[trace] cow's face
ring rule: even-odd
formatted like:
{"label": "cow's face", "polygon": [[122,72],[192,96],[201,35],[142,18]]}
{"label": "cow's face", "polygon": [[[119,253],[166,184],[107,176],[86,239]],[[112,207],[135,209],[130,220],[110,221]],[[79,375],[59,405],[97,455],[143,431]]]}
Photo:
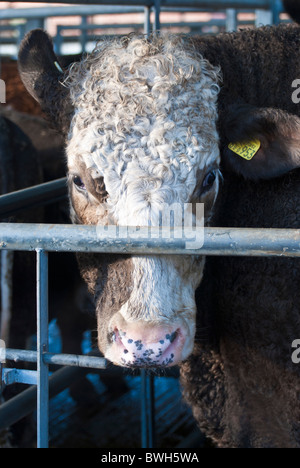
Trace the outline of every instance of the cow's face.
{"label": "cow's face", "polygon": [[[218,139],[216,130],[218,82],[218,72],[196,50],[204,41],[170,38],[155,39],[151,42],[134,38],[102,43],[88,59],[76,65],[64,76],[59,68],[50,37],[43,30],[32,30],[22,42],[19,54],[19,69],[23,82],[30,93],[40,104],[54,125],[68,137],[67,149],[72,217],[75,223],[102,224],[156,226],[160,224],[160,212],[170,205],[182,206],[187,203],[205,203],[206,224],[212,213],[219,186],[219,162]],[[109,359],[118,364],[126,366],[158,366],[175,364],[186,358],[192,349],[195,330],[195,289],[201,280],[204,258],[167,256],[134,256],[128,257],[101,255],[80,256],[82,273],[95,295],[98,319],[99,347]],[[259,108],[245,102],[236,83],[227,81],[224,85],[220,105],[219,127],[221,132],[222,162],[226,167],[226,177],[230,170],[252,180],[267,179],[284,174],[300,166],[299,148],[300,118],[277,108]],[[234,154],[226,144],[230,142],[246,142],[260,140],[259,150],[250,161]],[[220,65],[226,76],[226,67],[231,66],[224,49],[220,55]],[[222,49],[222,42],[219,38],[213,47]]]}
{"label": "cow's face", "polygon": [[[159,226],[160,215],[167,206],[204,203],[206,222],[210,217],[219,186],[219,153],[216,126],[216,102],[218,91],[218,72],[192,50],[187,50],[181,40],[158,40],[152,44],[142,39],[133,39],[125,44],[112,42],[100,44],[92,56],[71,70],[68,81],[75,110],[68,139],[67,151],[72,215],[74,222],[86,224],[148,226]],[[148,366],[173,365],[186,358],[192,350],[195,331],[195,291],[201,279],[204,263],[204,258],[167,256],[132,256],[128,258],[100,256],[81,257],[82,271],[96,298],[98,324],[99,346],[107,358],[117,364],[128,366]]]}

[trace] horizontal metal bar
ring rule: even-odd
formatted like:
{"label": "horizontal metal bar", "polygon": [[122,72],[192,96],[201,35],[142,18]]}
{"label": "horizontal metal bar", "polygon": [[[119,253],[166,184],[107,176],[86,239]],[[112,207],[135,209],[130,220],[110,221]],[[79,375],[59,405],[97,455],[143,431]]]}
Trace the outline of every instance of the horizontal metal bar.
{"label": "horizontal metal bar", "polygon": [[37,351],[22,350],[7,348],[6,348],[4,352],[4,360],[8,361],[12,361],[17,363],[20,362],[25,362],[36,363],[37,361]]}
{"label": "horizontal metal bar", "polygon": [[32,385],[36,385],[37,383],[37,371],[32,370],[16,369],[4,368],[3,371],[2,379],[4,384],[8,386],[16,383],[20,383]]}
{"label": "horizontal metal bar", "polygon": [[[103,5],[99,6],[95,5],[80,5],[72,7],[66,6],[61,6],[25,8],[7,9],[0,10],[0,21],[19,18],[26,19],[33,19],[40,18],[45,19],[51,17],[84,16],[101,15],[113,15],[137,13],[143,13],[144,10],[142,6],[127,6],[113,5],[109,6]],[[181,12],[205,12],[225,10],[228,6],[226,5],[216,8],[213,2],[205,2],[205,5],[187,7],[182,0],[181,5],[171,6],[162,6],[161,11],[171,12],[175,10]],[[244,7],[244,4],[240,2],[240,7],[235,7],[238,9],[247,10],[260,9],[257,5],[247,7],[249,8]],[[12,28],[16,27],[4,25],[3,29]],[[262,5],[261,8],[264,9],[268,7]],[[144,5],[149,8],[151,5]]]}
{"label": "horizontal metal bar", "polygon": [[[69,30],[77,30],[91,32],[95,30],[112,29],[135,28],[142,28],[144,24],[138,23],[133,23],[129,24],[125,23],[121,23],[117,24],[112,23],[103,25],[101,24],[88,24],[83,26],[73,25],[62,25],[57,27],[57,32],[59,35],[62,31]],[[207,21],[204,17],[202,21],[186,22],[183,21],[179,22],[168,22],[167,25],[169,28],[174,27],[192,27],[215,26],[224,26],[226,23],[225,17],[224,19],[215,19]],[[78,39],[78,36],[64,36],[64,40],[68,39],[68,41],[76,39]],[[245,24],[254,23],[254,19],[249,21],[239,21],[238,24]],[[93,34],[93,41],[95,37]],[[161,24],[164,25],[164,23]]]}
{"label": "horizontal metal bar", "polygon": [[[270,0],[161,0],[161,6],[172,7],[182,6],[191,7],[198,7],[202,8],[207,7],[218,9],[223,8],[270,8]],[[85,5],[108,5],[141,6],[154,6],[154,0],[85,0]],[[82,0],[64,0],[59,3],[66,4],[82,4]],[[11,2],[26,3],[29,1],[27,0],[14,0]],[[41,0],[31,0],[31,3],[39,3]],[[48,3],[57,3],[57,0],[49,0]]]}
{"label": "horizontal metal bar", "polygon": [[82,5],[75,5],[71,7],[67,6],[53,6],[45,7],[23,8],[19,8],[13,9],[11,8],[0,10],[0,20],[3,20],[19,18],[29,19],[54,17],[71,16],[77,16],[109,14],[134,13],[143,13],[143,7],[125,6],[118,6],[120,5],[110,6],[103,5],[99,6],[95,5],[94,6]]}
{"label": "horizontal metal bar", "polygon": [[105,358],[90,356],[79,355],[67,354],[59,354],[43,353],[43,361],[48,364],[61,365],[65,365],[79,367],[94,369],[105,369],[107,366],[107,362]]}
{"label": "horizontal metal bar", "polygon": [[[45,352],[43,355],[43,361],[47,364],[79,367],[95,369],[106,369],[107,365],[106,359],[101,357],[86,355],[64,354],[57,354]],[[26,362],[37,363],[37,352],[35,351],[21,350],[6,348],[6,352],[5,356],[6,360],[10,361],[19,362]]]}
{"label": "horizontal metal bar", "polygon": [[[86,32],[93,31],[99,29],[114,29],[131,28],[135,28],[133,27],[139,28],[143,27],[143,23],[113,23],[109,24],[95,24],[73,25],[61,25],[57,27],[57,32],[59,35],[62,31],[69,30],[78,30]],[[74,37],[78,38],[78,36],[71,36],[74,40]]]}
{"label": "horizontal metal bar", "polygon": [[9,216],[20,210],[30,208],[34,206],[38,206],[50,202],[54,202],[67,196],[67,178],[62,178],[17,191],[0,196],[0,216],[5,217]]}
{"label": "horizontal metal bar", "polygon": [[[0,405],[0,431],[16,423],[36,409],[37,394],[37,390],[36,386],[32,386],[4,403]],[[58,394],[70,385],[70,381],[73,383],[83,377],[86,373],[85,369],[73,367],[63,367],[51,375],[49,379],[49,393],[51,398]]]}
{"label": "horizontal metal bar", "polygon": [[263,229],[229,228],[205,228],[203,244],[201,240],[202,230],[196,230],[197,237],[195,242],[195,231],[191,228],[184,228],[185,237],[182,236],[182,228],[156,228],[120,227],[119,233],[115,226],[61,225],[6,223],[0,223],[0,249],[5,249],[23,251],[33,251],[41,248],[47,251],[113,253],[126,254],[169,254],[202,255],[262,256],[277,256],[300,257],[300,229]]}
{"label": "horizontal metal bar", "polygon": [[[172,7],[181,6],[192,7],[211,8],[217,10],[226,8],[245,9],[249,8],[254,9],[269,9],[271,4],[272,0],[185,0],[161,0],[161,6],[168,6]],[[92,3],[96,3],[98,0],[88,0]]]}
{"label": "horizontal metal bar", "polygon": [[[36,402],[37,390],[36,386],[31,386],[8,401],[0,405],[0,430],[8,427],[22,419],[36,409]],[[84,377],[87,373],[91,372],[88,368],[72,367],[66,366],[56,371],[49,377],[49,394],[51,398],[70,386],[70,383],[74,384],[77,381]],[[106,369],[101,371],[101,375],[110,376],[123,378],[126,374],[123,369],[117,366],[110,366]],[[177,367],[171,367],[171,368],[164,370],[163,376],[177,378],[179,378],[179,372]],[[134,375],[133,370],[129,371],[129,375]]]}
{"label": "horizontal metal bar", "polygon": [[[4,9],[0,11],[0,20],[20,18],[32,19],[33,18],[43,18],[63,16],[109,14],[140,13],[143,7],[154,7],[154,0],[91,0],[85,1],[85,5],[74,5],[82,3],[81,1],[65,0],[61,4],[73,4],[74,6],[70,7],[66,6],[61,6],[28,8]],[[161,0],[161,8],[175,9],[182,8],[206,9],[210,11],[216,11],[229,8],[242,9],[240,10],[253,9],[271,9],[271,0],[185,0]],[[28,3],[26,1],[17,3]],[[50,1],[47,3],[58,3]],[[38,3],[40,0],[33,0]],[[283,8],[281,4],[281,12]]]}

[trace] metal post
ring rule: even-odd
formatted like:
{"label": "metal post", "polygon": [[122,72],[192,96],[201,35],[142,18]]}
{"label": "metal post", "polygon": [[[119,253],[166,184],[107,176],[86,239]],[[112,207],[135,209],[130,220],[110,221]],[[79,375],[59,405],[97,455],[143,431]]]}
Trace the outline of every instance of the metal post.
{"label": "metal post", "polygon": [[144,34],[145,34],[148,39],[151,33],[151,27],[150,16],[151,8],[147,6],[145,7],[144,8]]}
{"label": "metal post", "polygon": [[282,0],[272,0],[272,6],[273,20],[273,24],[277,25],[278,24],[280,23],[280,14],[284,11],[283,7]]}
{"label": "metal post", "polygon": [[40,18],[36,17],[36,18],[28,18],[25,24],[25,31],[26,33],[32,30],[33,29],[39,28],[43,29],[44,27],[44,18]]}
{"label": "metal post", "polygon": [[154,21],[154,31],[157,32],[160,30],[160,18],[161,4],[161,0],[155,0],[154,3],[154,10],[155,14]]}
{"label": "metal post", "polygon": [[0,330],[0,339],[4,341],[8,347],[9,343],[10,325],[12,313],[13,284],[13,270],[14,252],[9,250],[7,251],[1,251],[0,257],[1,263],[0,275],[1,277],[1,307]]}
{"label": "metal post", "polygon": [[227,9],[226,12],[226,31],[229,32],[237,31],[237,10],[235,9]]}
{"label": "metal post", "polygon": [[48,368],[48,364],[44,363],[43,358],[43,353],[48,351],[48,253],[43,250],[37,250],[37,369],[38,373],[37,384],[37,448],[48,448],[49,402],[49,389]]}
{"label": "metal post", "polygon": [[63,36],[62,38],[61,32],[63,28],[61,27],[63,26],[58,25],[56,30],[56,34],[54,38],[53,37],[54,46],[54,50],[56,55],[63,55],[62,52]]}
{"label": "metal post", "polygon": [[87,38],[87,25],[88,23],[87,16],[82,16],[81,23],[82,28],[81,30],[80,41],[82,50],[82,54],[86,52]]}
{"label": "metal post", "polygon": [[154,394],[154,378],[152,374],[148,375],[146,370],[142,368],[141,373],[141,420],[142,448],[154,448],[154,428],[155,424],[154,417],[154,403],[155,399]]}
{"label": "metal post", "polygon": [[258,27],[269,25],[272,25],[273,21],[273,15],[272,11],[268,10],[256,10],[255,13],[256,13],[255,26]]}

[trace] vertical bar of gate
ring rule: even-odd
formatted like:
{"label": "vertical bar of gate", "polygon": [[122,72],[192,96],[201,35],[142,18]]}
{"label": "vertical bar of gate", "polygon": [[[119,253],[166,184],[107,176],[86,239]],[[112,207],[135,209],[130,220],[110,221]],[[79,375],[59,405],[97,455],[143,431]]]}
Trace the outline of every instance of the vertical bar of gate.
{"label": "vertical bar of gate", "polygon": [[86,51],[87,39],[87,26],[88,22],[87,20],[87,16],[82,16],[81,23],[82,28],[80,30],[80,44],[81,42],[82,53],[85,53]]}
{"label": "vertical bar of gate", "polygon": [[237,31],[238,27],[236,26],[238,25],[237,10],[235,9],[226,9],[226,31],[228,32],[232,32]]}
{"label": "vertical bar of gate", "polygon": [[48,351],[48,253],[43,250],[37,250],[37,369],[38,373],[37,390],[37,448],[48,448],[49,405],[49,392],[48,369],[48,365],[43,362],[43,353]]}
{"label": "vertical bar of gate", "polygon": [[144,7],[144,34],[145,34],[147,38],[149,38],[151,33],[151,26],[150,15],[151,9],[149,6],[145,6],[147,7]]}
{"label": "vertical bar of gate", "polygon": [[273,20],[273,24],[277,25],[278,24],[280,23],[280,14],[283,12],[284,8],[283,10],[282,0],[272,0],[272,8]]}
{"label": "vertical bar of gate", "polygon": [[161,0],[154,0],[154,14],[155,12],[154,19],[154,31],[157,32],[160,30],[160,20],[161,4]]}
{"label": "vertical bar of gate", "polygon": [[141,439],[142,448],[154,448],[154,429],[155,425],[154,416],[154,403],[155,399],[154,392],[154,378],[152,374],[148,375],[146,370],[142,368],[141,373],[141,427],[142,441]]}

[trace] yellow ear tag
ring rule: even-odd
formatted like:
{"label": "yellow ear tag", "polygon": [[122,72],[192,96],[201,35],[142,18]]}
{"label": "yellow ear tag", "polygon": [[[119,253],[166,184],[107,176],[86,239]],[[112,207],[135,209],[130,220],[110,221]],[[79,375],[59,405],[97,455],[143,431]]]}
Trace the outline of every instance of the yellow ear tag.
{"label": "yellow ear tag", "polygon": [[249,142],[233,143],[228,144],[228,148],[243,158],[249,161],[253,158],[260,148],[261,144],[259,140],[254,140]]}

